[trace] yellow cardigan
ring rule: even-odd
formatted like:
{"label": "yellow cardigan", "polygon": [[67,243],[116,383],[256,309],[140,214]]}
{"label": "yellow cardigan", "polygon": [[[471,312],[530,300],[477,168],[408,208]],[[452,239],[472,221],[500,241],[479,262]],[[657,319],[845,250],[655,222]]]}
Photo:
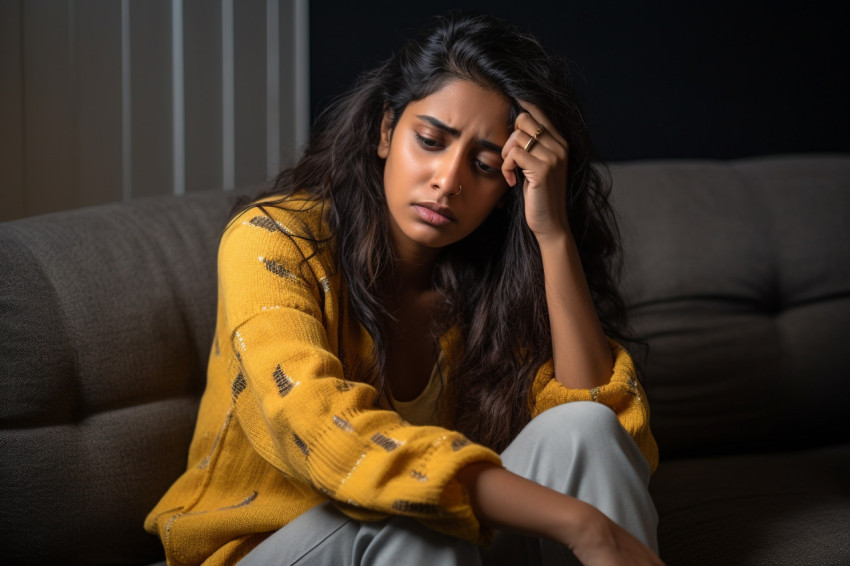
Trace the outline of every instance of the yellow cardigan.
{"label": "yellow cardigan", "polygon": [[[206,385],[185,471],[146,518],[145,529],[161,537],[169,564],[233,564],[273,532],[329,497],[344,513],[358,520],[375,520],[394,514],[413,516],[433,529],[478,543],[486,537],[455,474],[470,462],[500,462],[499,455],[451,430],[450,411],[443,410],[443,427],[410,425],[394,412],[374,408],[376,389],[357,380],[371,356],[372,339],[349,310],[345,286],[327,245],[318,252],[302,235],[327,236],[320,203],[290,199],[285,207],[253,208],[233,220],[220,243],[217,323]],[[628,353],[612,342],[616,363],[610,383],[593,390],[568,390],[552,378],[551,362],[539,370],[532,391],[533,416],[566,401],[593,400],[610,405],[654,469],[657,464],[657,448],[649,428],[649,409]],[[451,335],[441,339],[449,369],[456,344]]]}

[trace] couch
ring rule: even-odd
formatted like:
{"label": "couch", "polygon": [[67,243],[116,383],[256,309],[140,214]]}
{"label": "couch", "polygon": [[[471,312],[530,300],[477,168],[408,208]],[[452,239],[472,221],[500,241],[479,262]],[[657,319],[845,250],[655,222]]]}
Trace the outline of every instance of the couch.
{"label": "couch", "polygon": [[[670,565],[850,565],[850,429],[845,412],[850,405],[846,339],[850,332],[850,155],[790,155],[731,161],[658,161],[612,164],[613,200],[621,218],[625,254],[623,284],[636,340],[628,345],[640,365],[662,461],[650,487],[660,514],[659,536],[662,557]],[[148,564],[163,560],[159,541],[142,530],[144,516],[183,468],[204,378],[215,314],[217,240],[235,196],[215,192],[146,199],[0,223],[0,557],[3,564]]]}

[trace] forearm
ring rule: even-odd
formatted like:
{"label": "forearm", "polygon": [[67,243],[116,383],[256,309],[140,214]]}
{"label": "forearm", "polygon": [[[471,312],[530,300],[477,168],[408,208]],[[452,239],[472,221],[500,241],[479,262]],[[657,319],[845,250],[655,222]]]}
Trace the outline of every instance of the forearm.
{"label": "forearm", "polygon": [[599,511],[588,504],[550,489],[493,464],[483,463],[469,465],[458,474],[458,478],[465,486],[470,496],[476,516],[483,525],[521,533],[551,539],[572,547],[571,535],[577,531],[586,518]]}
{"label": "forearm", "polygon": [[483,525],[512,531],[527,535],[551,539],[569,548],[580,562],[588,566],[607,565],[662,565],[661,561],[649,548],[614,523],[592,505],[548,488],[492,464],[471,464],[461,470],[458,477],[470,496],[476,516]]}
{"label": "forearm", "polygon": [[539,241],[543,264],[546,295],[552,338],[554,370],[556,379],[566,387],[588,389],[605,384],[610,378],[614,366],[610,347],[604,334],[593,303],[576,245],[569,233]]}

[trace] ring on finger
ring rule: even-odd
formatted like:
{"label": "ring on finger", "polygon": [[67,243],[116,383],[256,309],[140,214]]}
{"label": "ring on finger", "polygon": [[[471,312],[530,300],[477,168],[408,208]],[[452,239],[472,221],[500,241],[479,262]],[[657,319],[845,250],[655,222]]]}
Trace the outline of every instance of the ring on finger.
{"label": "ring on finger", "polygon": [[538,136],[542,135],[546,130],[545,129],[545,128],[541,123],[538,128],[532,137],[536,140]]}
{"label": "ring on finger", "polygon": [[524,152],[530,152],[530,151],[536,142],[536,138],[532,136],[529,139],[523,147]]}

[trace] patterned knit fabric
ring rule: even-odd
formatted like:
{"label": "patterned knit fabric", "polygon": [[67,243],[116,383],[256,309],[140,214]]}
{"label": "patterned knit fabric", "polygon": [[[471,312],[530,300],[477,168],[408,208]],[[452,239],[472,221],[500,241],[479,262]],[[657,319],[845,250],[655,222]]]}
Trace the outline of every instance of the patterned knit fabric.
{"label": "patterned knit fabric", "polygon": [[[409,425],[396,412],[375,409],[376,389],[361,382],[372,353],[372,339],[349,310],[345,288],[327,245],[319,253],[309,239],[328,237],[320,203],[290,200],[285,209],[269,206],[249,210],[234,220],[225,232],[219,250],[219,290],[217,327],[208,370],[208,379],[185,472],[150,513],[144,527],[162,538],[169,564],[233,564],[271,533],[329,497],[343,512],[358,520],[376,520],[395,513],[414,517],[436,530],[479,543],[487,538],[472,511],[467,495],[454,475],[470,462],[500,462],[497,454],[451,430],[451,410],[442,410],[442,427]],[[614,374],[609,384],[593,390],[569,390],[553,380],[551,362],[540,369],[533,387],[533,415],[570,400],[594,400],[610,406],[655,469],[658,451],[649,429],[648,405],[628,354],[612,342],[615,359]],[[457,351],[455,338],[451,333],[440,340],[449,368]]]}

